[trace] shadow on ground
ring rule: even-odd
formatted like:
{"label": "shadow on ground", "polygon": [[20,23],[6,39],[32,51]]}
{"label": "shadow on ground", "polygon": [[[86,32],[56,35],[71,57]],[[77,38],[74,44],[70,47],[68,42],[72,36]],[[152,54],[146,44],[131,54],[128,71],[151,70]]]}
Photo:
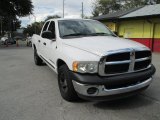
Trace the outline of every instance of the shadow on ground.
{"label": "shadow on ground", "polygon": [[153,103],[154,102],[149,99],[141,95],[137,95],[135,96],[134,96],[127,98],[116,100],[113,101],[99,102],[94,103],[93,106],[98,108],[101,109],[109,109],[113,110],[126,109],[141,108],[139,107],[147,106],[153,104]]}

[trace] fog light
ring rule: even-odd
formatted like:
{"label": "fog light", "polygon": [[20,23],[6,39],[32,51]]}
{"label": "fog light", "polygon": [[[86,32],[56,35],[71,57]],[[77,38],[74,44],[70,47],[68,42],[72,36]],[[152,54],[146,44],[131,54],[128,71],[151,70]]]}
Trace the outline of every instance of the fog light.
{"label": "fog light", "polygon": [[99,91],[98,90],[96,87],[92,87],[88,89],[87,92],[88,94],[93,95],[91,94],[95,94]]}

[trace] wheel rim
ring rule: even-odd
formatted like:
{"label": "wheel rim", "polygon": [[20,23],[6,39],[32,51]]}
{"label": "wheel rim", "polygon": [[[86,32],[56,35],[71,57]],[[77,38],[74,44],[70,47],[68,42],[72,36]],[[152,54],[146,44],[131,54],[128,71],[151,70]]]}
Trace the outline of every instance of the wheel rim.
{"label": "wheel rim", "polygon": [[62,91],[66,93],[68,91],[68,87],[66,78],[64,74],[63,72],[60,76],[60,81],[59,79],[61,90],[64,90]]}

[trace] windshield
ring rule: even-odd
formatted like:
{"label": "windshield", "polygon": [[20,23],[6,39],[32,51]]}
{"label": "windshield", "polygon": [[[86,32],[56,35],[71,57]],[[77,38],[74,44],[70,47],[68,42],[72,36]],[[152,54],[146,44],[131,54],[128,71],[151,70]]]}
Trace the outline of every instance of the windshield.
{"label": "windshield", "polygon": [[61,38],[76,37],[78,36],[79,37],[96,36],[115,36],[106,26],[101,23],[97,21],[89,20],[61,20],[58,22],[60,35]]}

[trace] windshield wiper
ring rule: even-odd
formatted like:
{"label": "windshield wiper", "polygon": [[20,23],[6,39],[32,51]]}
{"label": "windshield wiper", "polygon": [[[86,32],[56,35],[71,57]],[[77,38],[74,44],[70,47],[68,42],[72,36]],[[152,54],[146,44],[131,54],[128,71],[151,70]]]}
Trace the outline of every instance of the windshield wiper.
{"label": "windshield wiper", "polygon": [[93,33],[88,35],[95,36],[109,36],[118,37],[114,34],[110,34],[106,33],[101,32],[103,33]]}
{"label": "windshield wiper", "polygon": [[88,34],[80,33],[77,33],[73,34],[69,34],[61,36],[63,37],[69,37],[74,36],[72,37],[81,36],[116,36],[114,34],[102,33],[96,33]]}
{"label": "windshield wiper", "polygon": [[89,35],[96,36],[116,36],[114,34],[102,33],[104,32],[100,33],[93,33]]}
{"label": "windshield wiper", "polygon": [[77,33],[76,34],[72,34],[64,35],[61,37],[65,37],[74,36],[86,36],[88,34]]}

